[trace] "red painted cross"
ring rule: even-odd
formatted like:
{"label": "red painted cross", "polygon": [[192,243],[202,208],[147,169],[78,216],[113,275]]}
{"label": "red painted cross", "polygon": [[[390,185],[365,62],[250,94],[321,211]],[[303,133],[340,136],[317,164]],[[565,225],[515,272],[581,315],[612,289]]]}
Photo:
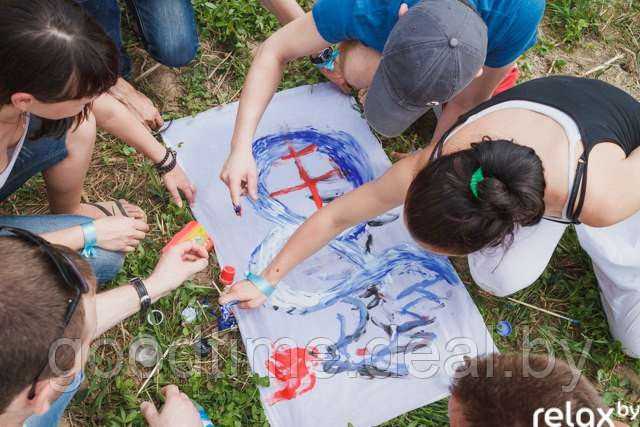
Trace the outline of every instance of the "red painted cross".
{"label": "red painted cross", "polygon": [[317,149],[317,144],[312,144],[304,148],[299,151],[295,151],[294,147],[289,143],[289,154],[281,157],[282,160],[294,159],[295,164],[298,170],[299,175],[303,183],[295,186],[279,190],[271,193],[270,196],[275,197],[306,188],[310,191],[317,208],[320,209],[323,205],[316,184],[321,181],[324,181],[335,175],[342,177],[342,171],[337,167],[318,177],[310,178],[302,163],[300,157],[306,155],[313,153]]}

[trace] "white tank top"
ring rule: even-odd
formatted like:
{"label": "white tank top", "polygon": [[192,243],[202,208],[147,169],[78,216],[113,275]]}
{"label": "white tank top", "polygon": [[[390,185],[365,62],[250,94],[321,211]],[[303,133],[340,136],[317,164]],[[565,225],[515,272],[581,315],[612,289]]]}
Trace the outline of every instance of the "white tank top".
{"label": "white tank top", "polygon": [[27,114],[25,122],[25,129],[20,140],[16,146],[14,147],[12,152],[7,151],[10,158],[7,166],[4,171],[0,172],[0,188],[2,188],[6,182],[8,178],[18,156],[21,150],[29,128],[30,114]]}
{"label": "white tank top", "polygon": [[[581,141],[581,135],[578,127],[574,120],[567,114],[562,111],[550,106],[534,102],[521,100],[512,100],[500,103],[483,110],[476,114],[469,117],[465,122],[449,133],[442,145],[444,145],[454,134],[465,126],[492,112],[508,109],[520,109],[532,111],[542,114],[556,121],[564,130],[568,139],[569,169],[567,182],[569,195],[571,192],[575,175],[574,157],[575,149],[575,145]],[[570,221],[566,216],[567,206],[569,202],[568,197],[562,212],[562,218],[558,218],[547,216],[544,218],[555,220]]]}

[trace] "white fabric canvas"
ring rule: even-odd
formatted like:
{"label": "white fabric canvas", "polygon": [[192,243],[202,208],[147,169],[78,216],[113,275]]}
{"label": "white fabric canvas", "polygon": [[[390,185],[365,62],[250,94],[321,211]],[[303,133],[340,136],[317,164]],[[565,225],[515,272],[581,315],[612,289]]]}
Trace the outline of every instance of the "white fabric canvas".
{"label": "white fabric canvas", "polygon": [[[255,310],[234,310],[253,371],[271,378],[270,386],[260,389],[263,406],[272,426],[374,425],[447,396],[452,373],[466,354],[472,356],[496,350],[481,316],[448,260],[428,253],[413,243],[403,224],[400,208],[350,229],[288,275],[265,305]],[[332,84],[299,87],[276,94],[259,125],[253,150],[258,165],[260,201],[254,202],[244,197],[242,217],[235,216],[227,188],[218,177],[229,150],[238,103],[177,120],[164,133],[165,140],[177,150],[179,163],[198,187],[194,214],[213,239],[219,264],[260,273],[299,225],[325,203],[382,174],[391,164],[350,97],[344,96]]]}

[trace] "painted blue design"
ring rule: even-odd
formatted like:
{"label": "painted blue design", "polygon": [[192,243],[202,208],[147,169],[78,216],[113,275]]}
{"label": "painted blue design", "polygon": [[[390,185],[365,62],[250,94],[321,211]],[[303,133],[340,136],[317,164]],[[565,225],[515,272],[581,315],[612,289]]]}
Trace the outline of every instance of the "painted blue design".
{"label": "painted blue design", "polygon": [[[445,283],[454,286],[459,284],[459,279],[448,259],[428,253],[414,244],[402,244],[374,254],[370,253],[371,240],[364,244],[357,239],[370,227],[379,227],[396,220],[399,215],[391,213],[375,221],[364,222],[343,233],[328,245],[336,255],[356,266],[352,270],[323,274],[316,268],[307,269],[304,274],[332,285],[321,292],[306,292],[288,286],[284,280],[267,302],[274,308],[292,315],[305,315],[339,304],[350,306],[350,310],[357,311],[357,322],[354,328],[340,312],[335,316],[340,330],[336,342],[319,353],[322,369],[329,373],[352,371],[366,377],[400,377],[408,374],[408,367],[393,355],[428,346],[437,338],[436,334],[425,329],[435,322],[435,316],[418,313],[413,310],[419,303],[432,302],[435,310],[443,307],[449,295],[439,295],[427,289],[439,283]],[[344,132],[323,133],[311,128],[307,128],[261,138],[254,142],[253,153],[257,163],[259,200],[250,202],[261,216],[277,224],[251,254],[248,271],[261,271],[275,256],[297,228],[306,218],[290,209],[277,198],[271,198],[267,183],[272,166],[290,153],[290,146],[296,151],[300,151],[312,144],[318,145],[315,152],[325,156],[342,171],[343,178],[353,189],[376,178],[370,159],[360,144]],[[353,349],[369,326],[382,329],[388,337],[388,345],[376,347],[371,354],[353,354]],[[414,275],[421,280],[393,296],[386,297],[385,292],[393,282],[393,276]]]}

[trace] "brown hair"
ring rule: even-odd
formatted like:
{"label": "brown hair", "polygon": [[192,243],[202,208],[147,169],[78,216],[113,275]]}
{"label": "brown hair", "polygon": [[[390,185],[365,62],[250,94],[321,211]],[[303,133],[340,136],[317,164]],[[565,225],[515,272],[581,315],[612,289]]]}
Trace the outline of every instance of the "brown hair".
{"label": "brown hair", "polygon": [[[544,203],[545,180],[542,162],[533,149],[505,140],[495,140],[485,137],[482,142],[472,143],[470,148],[437,158],[422,169],[413,180],[408,191],[404,208],[408,229],[415,240],[454,254],[465,255],[488,246],[498,246],[511,238],[516,225],[527,226],[537,224],[543,217],[545,208]],[[485,179],[477,184],[478,199],[474,196],[470,187],[471,177],[478,168],[482,168]]]}
{"label": "brown hair", "polygon": [[[564,414],[567,402],[571,402],[572,413],[568,416],[575,422],[576,412],[582,408],[590,408],[597,419],[599,418],[598,407],[605,410],[606,406],[594,387],[578,370],[574,370],[564,362],[544,354],[496,354],[469,360],[466,365],[458,369],[459,377],[455,379],[450,391],[461,407],[463,417],[467,426],[530,426],[533,422],[534,413],[539,409],[559,408]],[[576,374],[580,377],[573,390],[564,392],[562,388],[571,384]],[[545,425],[544,421],[540,419],[538,425]],[[543,417],[542,413],[536,416]]]}
{"label": "brown hair", "polygon": [[[60,273],[43,249],[35,244],[13,236],[0,236],[0,254],[4,267],[0,284],[0,357],[0,415],[4,412],[15,397],[31,384],[40,371],[46,366],[38,381],[57,377],[48,364],[49,347],[61,336],[61,329],[70,300],[76,295],[64,281]],[[64,331],[63,337],[71,340],[84,339],[85,310],[81,299],[68,325]],[[89,265],[74,251],[62,246],[53,246],[69,257],[86,279],[91,288],[90,292],[95,292],[95,277]],[[59,347],[56,353],[56,366],[63,370],[69,370],[74,366],[75,356],[73,349],[69,346],[64,345]]]}
{"label": "brown hair", "polygon": [[[0,107],[11,103],[11,95],[21,92],[32,94],[39,102],[54,103],[96,96],[106,91],[115,84],[118,78],[120,56],[117,46],[97,22],[85,12],[82,7],[72,0],[3,0],[0,4],[0,87]],[[74,123],[79,124],[88,114],[88,105],[77,117],[58,120],[43,120],[42,132],[62,136]]]}

